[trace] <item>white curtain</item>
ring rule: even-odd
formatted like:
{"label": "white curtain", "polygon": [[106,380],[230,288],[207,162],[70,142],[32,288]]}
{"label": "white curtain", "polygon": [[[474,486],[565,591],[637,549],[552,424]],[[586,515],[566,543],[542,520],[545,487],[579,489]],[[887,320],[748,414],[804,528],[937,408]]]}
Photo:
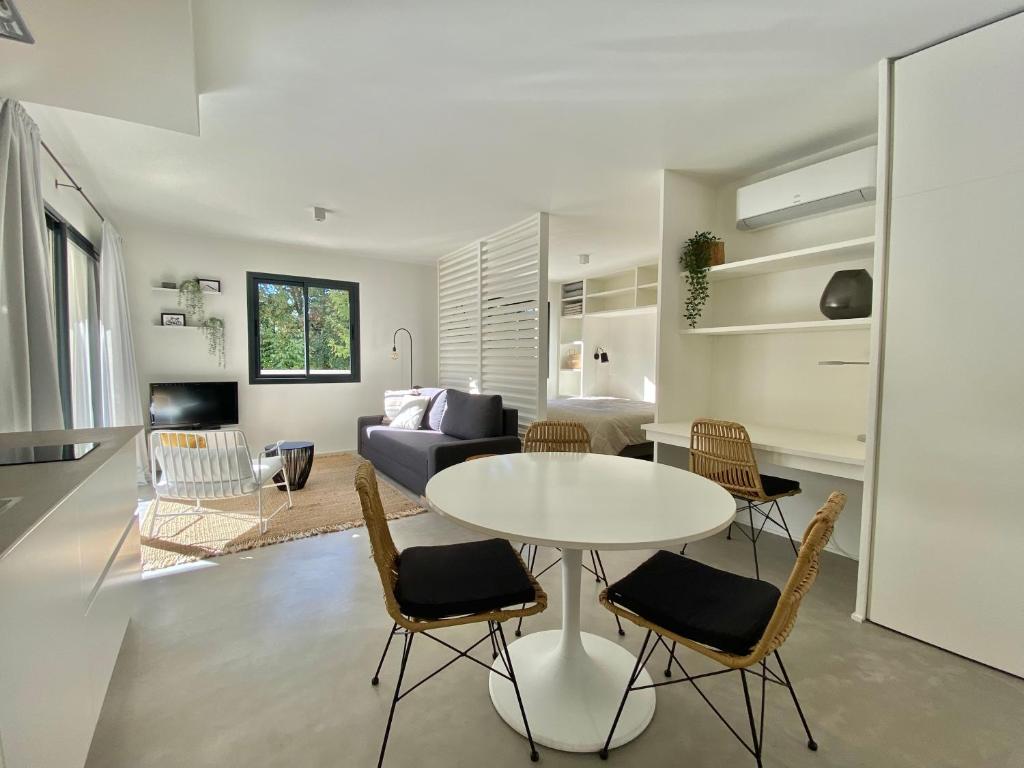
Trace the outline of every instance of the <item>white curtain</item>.
{"label": "white curtain", "polygon": [[31,431],[63,428],[57,357],[52,266],[46,242],[45,216],[41,180],[40,143],[38,128],[18,102],[0,97],[0,271],[0,356],[3,384],[0,388],[0,432]]}
{"label": "white curtain", "polygon": [[[101,422],[103,426],[126,426],[143,424],[143,405],[140,393],[129,308],[128,289],[125,271],[122,237],[106,220],[102,226],[99,274],[99,287]],[[144,432],[140,432],[136,439],[137,480],[142,484],[146,481],[148,464]]]}

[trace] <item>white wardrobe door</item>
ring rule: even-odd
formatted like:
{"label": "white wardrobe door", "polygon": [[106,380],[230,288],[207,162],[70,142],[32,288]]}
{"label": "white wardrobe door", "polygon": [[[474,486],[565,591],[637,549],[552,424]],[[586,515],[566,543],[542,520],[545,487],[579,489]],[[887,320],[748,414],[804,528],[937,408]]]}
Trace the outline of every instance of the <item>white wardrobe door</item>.
{"label": "white wardrobe door", "polygon": [[1005,119],[1020,110],[1024,91],[1024,16],[1016,16],[901,60],[895,64],[893,175],[875,527],[868,616],[873,621],[1021,676],[1024,672],[1024,513],[1019,503],[1024,466],[1024,138],[1019,119]]}

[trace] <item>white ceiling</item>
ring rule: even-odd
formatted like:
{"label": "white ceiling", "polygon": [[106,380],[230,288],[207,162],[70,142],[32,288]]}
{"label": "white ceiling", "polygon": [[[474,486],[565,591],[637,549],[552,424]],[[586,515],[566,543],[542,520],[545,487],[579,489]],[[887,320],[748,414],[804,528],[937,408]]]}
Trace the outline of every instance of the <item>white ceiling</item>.
{"label": "white ceiling", "polygon": [[199,122],[194,59],[193,27],[189,0],[13,0],[36,41],[34,46],[0,39],[0,94],[21,100],[81,110],[180,131],[198,133]]}
{"label": "white ceiling", "polygon": [[[875,131],[877,62],[1011,8],[1007,1],[863,0],[852,2],[687,0],[678,2],[585,0],[498,2],[439,0],[429,2],[195,0],[193,8],[200,128],[199,137],[88,114],[37,108],[32,110],[84,178],[95,183],[114,220],[149,220],[218,234],[317,245],[370,256],[426,261],[541,209],[552,213],[552,276],[573,272],[578,252],[589,252],[593,268],[646,258],[657,252],[658,170],[667,167],[733,177]],[[322,225],[312,221],[313,204],[334,210]],[[44,45],[46,29],[34,27],[28,3],[21,1],[24,14]]]}

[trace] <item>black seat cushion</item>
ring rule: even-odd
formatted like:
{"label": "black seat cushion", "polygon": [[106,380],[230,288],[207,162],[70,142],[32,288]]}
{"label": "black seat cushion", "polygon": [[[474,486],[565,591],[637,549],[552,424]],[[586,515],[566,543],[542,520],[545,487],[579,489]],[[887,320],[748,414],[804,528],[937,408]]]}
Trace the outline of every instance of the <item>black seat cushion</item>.
{"label": "black seat cushion", "polygon": [[760,475],[762,486],[766,496],[775,496],[784,495],[800,491],[800,485],[799,481],[762,474]]}
{"label": "black seat cushion", "polygon": [[528,575],[509,542],[498,538],[484,541],[437,546],[409,547],[399,557],[396,596],[403,613],[414,618],[435,619],[485,612],[535,600],[536,595]]}
{"label": "black seat cushion", "polygon": [[609,595],[614,603],[630,610],[650,622],[681,636],[729,653],[746,655],[760,638],[771,617],[781,593],[773,584],[719,570],[674,553],[660,551],[624,578],[609,587]]}

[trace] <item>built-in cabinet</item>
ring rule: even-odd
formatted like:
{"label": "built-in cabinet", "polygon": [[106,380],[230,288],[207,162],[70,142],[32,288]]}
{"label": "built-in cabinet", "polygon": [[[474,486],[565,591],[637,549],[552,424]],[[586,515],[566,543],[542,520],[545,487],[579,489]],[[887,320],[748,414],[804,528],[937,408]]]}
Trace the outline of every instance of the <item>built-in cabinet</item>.
{"label": "built-in cabinet", "polygon": [[864,539],[871,552],[870,569],[861,571],[868,620],[1024,677],[1024,602],[1020,587],[1024,580],[1024,517],[1016,502],[1024,456],[1024,350],[1020,335],[1024,272],[1021,215],[1024,198],[1024,70],[1024,15],[1018,14],[900,59],[883,68],[883,93],[892,93],[891,114],[883,114],[883,125],[891,127],[884,340],[878,389],[877,470]]}
{"label": "built-in cabinet", "polygon": [[0,668],[0,758],[3,768],[77,768],[83,766],[130,616],[134,610],[141,573],[139,528],[135,515],[137,503],[134,427],[0,435],[0,445],[6,448],[69,442],[97,441],[100,446],[76,462],[0,467],[0,491],[15,498],[0,520]]}

